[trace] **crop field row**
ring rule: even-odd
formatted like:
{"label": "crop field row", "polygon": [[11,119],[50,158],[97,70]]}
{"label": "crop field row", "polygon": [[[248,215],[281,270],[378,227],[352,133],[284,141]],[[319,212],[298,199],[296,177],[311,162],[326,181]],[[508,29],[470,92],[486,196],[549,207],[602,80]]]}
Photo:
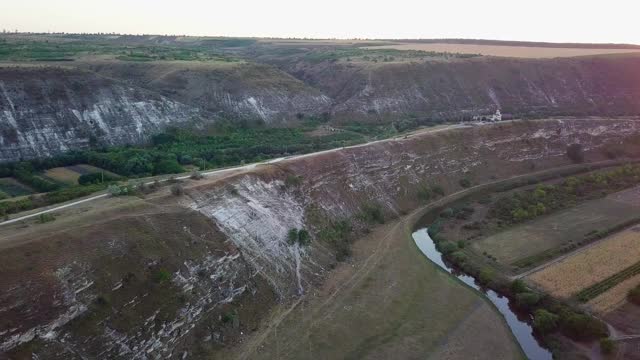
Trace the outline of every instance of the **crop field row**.
{"label": "crop field row", "polygon": [[615,309],[626,303],[628,292],[640,284],[640,275],[635,275],[623,281],[612,287],[605,292],[599,295],[588,302],[587,305],[591,310],[601,314],[605,314]]}
{"label": "crop field row", "polygon": [[635,275],[640,268],[638,261],[640,257],[640,227],[637,226],[614,235],[593,246],[572,255],[562,260],[528,276],[528,280],[541,287],[553,296],[567,299],[575,296],[582,297],[586,301],[601,294],[618,283]]}
{"label": "crop field row", "polygon": [[579,301],[584,303],[589,301],[604,293],[615,286],[624,281],[639,274],[640,274],[640,261],[622,271],[602,281],[580,291],[575,296]]}

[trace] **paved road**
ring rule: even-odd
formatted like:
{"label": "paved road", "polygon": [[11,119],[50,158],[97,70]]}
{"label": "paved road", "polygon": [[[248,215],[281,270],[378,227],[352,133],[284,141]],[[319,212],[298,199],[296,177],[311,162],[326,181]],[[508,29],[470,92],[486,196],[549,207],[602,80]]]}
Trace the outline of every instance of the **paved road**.
{"label": "paved road", "polygon": [[[468,127],[468,125],[457,124],[433,129],[429,128],[419,130],[415,132],[405,135],[388,139],[383,139],[347,147],[331,149],[307,154],[295,155],[273,159],[263,162],[220,169],[218,169],[202,172],[203,177],[235,170],[250,170],[261,164],[273,164],[285,160],[290,160],[319,155],[347,149],[355,148],[372,145],[373,144],[401,140],[416,135],[426,133],[433,133],[448,130],[454,128]],[[27,215],[17,217],[0,223],[0,226],[9,224],[36,217],[42,214],[49,213],[57,211],[84,203],[107,197],[109,193],[104,193],[98,195],[71,202],[40,211]],[[188,179],[191,175],[185,175],[174,178],[179,180]],[[169,177],[164,179],[157,179],[161,182],[168,181]],[[148,185],[152,184],[155,180],[144,183]]]}
{"label": "paved road", "polygon": [[[31,214],[22,216],[2,222],[0,226],[6,225],[24,220],[38,216],[42,214],[49,213],[57,211],[84,203],[104,198],[109,196],[108,192],[100,194],[60,205]],[[250,169],[259,164],[249,164],[251,165],[240,166],[229,168],[219,169],[207,171],[202,173],[203,177],[235,170]],[[185,175],[183,176],[175,177],[175,179],[180,180],[188,179],[191,175]],[[164,182],[169,180],[169,178],[162,179],[158,179],[159,182]],[[150,185],[156,181],[151,181],[145,182],[146,185]]]}

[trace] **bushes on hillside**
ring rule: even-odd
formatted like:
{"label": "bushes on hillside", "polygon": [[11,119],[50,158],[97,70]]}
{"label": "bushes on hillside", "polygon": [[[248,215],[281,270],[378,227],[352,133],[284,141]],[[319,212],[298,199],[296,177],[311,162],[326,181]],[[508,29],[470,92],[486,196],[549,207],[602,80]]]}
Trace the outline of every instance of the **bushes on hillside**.
{"label": "bushes on hillside", "polygon": [[637,304],[635,305],[640,305],[640,285],[630,290],[627,296],[628,300],[632,303]]}
{"label": "bushes on hillside", "polygon": [[292,228],[288,231],[287,238],[287,243],[290,245],[298,244],[304,246],[309,245],[310,241],[310,235],[307,230],[303,229]]}
{"label": "bushes on hillside", "polygon": [[460,186],[464,188],[468,188],[472,185],[471,180],[467,178],[462,178],[464,179],[460,179],[459,182]]}
{"label": "bushes on hillside", "polygon": [[615,345],[614,341],[609,338],[602,338],[599,343],[600,345],[600,349],[602,354],[607,355],[614,353],[615,349]]}
{"label": "bushes on hillside", "polygon": [[370,224],[378,223],[382,225],[385,221],[383,212],[381,204],[376,203],[368,203],[362,207],[360,216],[362,220]]}
{"label": "bushes on hillside", "polygon": [[341,220],[333,222],[319,230],[317,234],[317,238],[330,244],[336,250],[336,260],[342,261],[348,258],[351,254],[351,247],[350,247],[352,228],[351,223],[347,220]]}
{"label": "bushes on hillside", "polygon": [[444,190],[441,186],[437,185],[429,186],[431,185],[422,185],[418,187],[417,195],[418,199],[424,202],[426,202],[439,196],[444,196]]}

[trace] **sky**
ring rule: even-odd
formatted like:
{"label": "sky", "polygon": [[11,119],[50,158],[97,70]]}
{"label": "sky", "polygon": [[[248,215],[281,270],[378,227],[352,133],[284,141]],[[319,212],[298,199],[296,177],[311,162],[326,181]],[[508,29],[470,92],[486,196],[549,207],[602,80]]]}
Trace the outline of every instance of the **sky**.
{"label": "sky", "polygon": [[0,0],[0,29],[39,32],[110,32],[134,34],[165,34],[227,36],[323,38],[375,38],[390,39],[413,38],[462,38],[561,42],[640,43],[640,28],[636,17],[640,14],[640,1],[634,0],[450,0],[432,1],[386,0],[318,0],[314,1],[294,0],[100,0]]}

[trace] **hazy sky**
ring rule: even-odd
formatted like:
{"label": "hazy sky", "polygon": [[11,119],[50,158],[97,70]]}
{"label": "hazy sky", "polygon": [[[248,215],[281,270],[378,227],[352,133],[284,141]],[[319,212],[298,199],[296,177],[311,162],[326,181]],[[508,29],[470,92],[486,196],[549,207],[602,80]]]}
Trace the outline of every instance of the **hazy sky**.
{"label": "hazy sky", "polygon": [[565,42],[595,42],[640,43],[639,0],[464,0],[420,1],[398,0],[379,1],[371,0],[320,0],[316,1],[290,0],[99,0],[0,0],[0,28],[23,31],[106,32],[275,37],[356,38],[471,38]]}

